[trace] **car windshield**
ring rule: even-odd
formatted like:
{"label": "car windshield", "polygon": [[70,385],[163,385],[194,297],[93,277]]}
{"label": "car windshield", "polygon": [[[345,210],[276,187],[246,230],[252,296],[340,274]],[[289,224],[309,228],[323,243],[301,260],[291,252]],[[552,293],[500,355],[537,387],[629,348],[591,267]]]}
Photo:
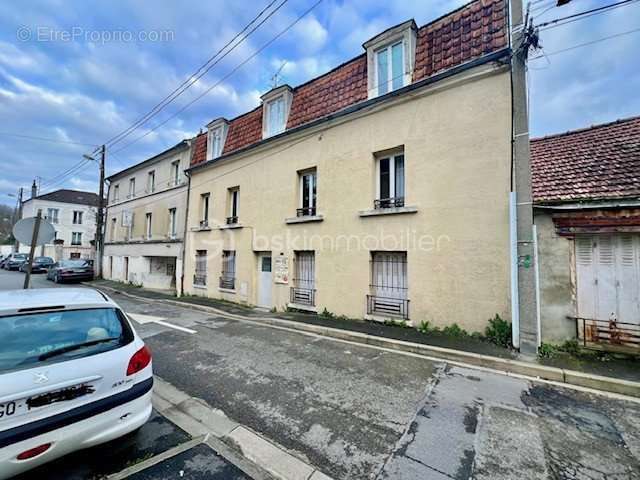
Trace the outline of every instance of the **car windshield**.
{"label": "car windshield", "polygon": [[27,258],[27,255],[25,254],[15,254],[13,258],[17,260],[22,260]]}
{"label": "car windshield", "polygon": [[66,268],[77,268],[89,266],[85,260],[66,260],[68,261],[64,261],[60,262],[60,266]]}
{"label": "car windshield", "polygon": [[35,260],[36,263],[53,263],[53,259],[49,257],[36,257]]}
{"label": "car windshield", "polygon": [[[92,355],[114,349],[130,343],[133,339],[133,334],[120,311],[114,308],[98,308],[25,314],[0,317],[0,373],[10,371],[31,368],[47,363],[53,363]],[[59,350],[55,355],[50,353]]]}

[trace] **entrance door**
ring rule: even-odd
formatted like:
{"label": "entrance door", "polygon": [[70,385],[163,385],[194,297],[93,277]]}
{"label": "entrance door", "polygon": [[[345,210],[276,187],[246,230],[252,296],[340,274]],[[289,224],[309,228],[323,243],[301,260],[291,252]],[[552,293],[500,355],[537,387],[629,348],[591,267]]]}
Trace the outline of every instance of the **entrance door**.
{"label": "entrance door", "polygon": [[272,308],[272,260],[271,253],[264,253],[258,255],[258,306],[266,308]]}
{"label": "entrance door", "polygon": [[576,235],[576,260],[578,307],[578,315],[587,319],[608,320],[615,320],[626,323],[640,324],[640,236],[631,234],[604,234],[600,235]]}
{"label": "entrance door", "polygon": [[124,281],[127,282],[128,282],[129,264],[129,257],[124,257]]}

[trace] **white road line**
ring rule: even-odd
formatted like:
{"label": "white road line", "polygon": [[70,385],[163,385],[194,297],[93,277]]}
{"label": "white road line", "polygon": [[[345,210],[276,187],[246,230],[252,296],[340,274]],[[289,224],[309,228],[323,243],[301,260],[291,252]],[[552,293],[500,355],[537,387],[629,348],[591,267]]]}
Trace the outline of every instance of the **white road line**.
{"label": "white road line", "polygon": [[154,323],[170,328],[185,332],[185,333],[194,334],[198,332],[194,330],[173,324],[165,321],[165,318],[148,315],[127,312],[127,314],[131,319],[140,324]]}

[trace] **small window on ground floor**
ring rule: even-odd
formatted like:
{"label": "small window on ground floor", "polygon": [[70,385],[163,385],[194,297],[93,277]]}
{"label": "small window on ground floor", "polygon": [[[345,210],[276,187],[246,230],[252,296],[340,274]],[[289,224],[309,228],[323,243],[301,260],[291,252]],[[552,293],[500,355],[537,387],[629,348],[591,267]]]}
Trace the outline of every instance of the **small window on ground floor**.
{"label": "small window on ground floor", "polygon": [[220,279],[220,288],[231,289],[235,289],[236,256],[235,251],[223,251],[222,258],[222,273]]}
{"label": "small window on ground floor", "polygon": [[398,252],[380,251],[371,253],[371,280],[370,293],[368,297],[367,308],[369,314],[377,314],[387,316],[397,316],[403,318],[408,318],[408,301],[407,256],[406,252]]}

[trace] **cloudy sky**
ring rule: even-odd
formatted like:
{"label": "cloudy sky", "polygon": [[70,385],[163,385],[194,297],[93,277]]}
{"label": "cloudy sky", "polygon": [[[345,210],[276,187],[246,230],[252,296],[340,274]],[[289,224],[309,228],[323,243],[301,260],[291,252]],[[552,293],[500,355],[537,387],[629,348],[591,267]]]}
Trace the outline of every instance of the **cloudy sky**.
{"label": "cloudy sky", "polygon": [[[0,201],[12,205],[18,186],[28,187],[35,176],[41,177],[42,193],[59,188],[96,189],[97,167],[90,162],[62,177],[89,152],[129,126],[173,90],[248,23],[270,0],[257,2],[169,0],[142,2],[126,1],[34,0],[4,3],[0,15]],[[257,106],[260,94],[269,89],[272,75],[282,66],[281,81],[297,85],[362,52],[361,43],[391,25],[413,17],[421,25],[461,5],[466,0],[397,0],[382,2],[375,0],[324,0],[298,24],[226,79],[225,75],[256,52],[317,0],[290,0],[244,42],[185,93],[142,128],[112,147],[108,155],[107,174],[149,157],[194,134],[210,120],[222,116],[229,118]],[[534,137],[640,114],[640,32],[624,34],[640,27],[640,1],[628,6],[541,32],[542,52],[530,64],[531,131]],[[552,0],[536,0],[533,6],[537,24],[615,1],[575,0],[566,7],[554,8]],[[566,51],[561,50],[615,35],[619,37]],[[211,87],[211,91],[180,114],[175,113]],[[44,137],[58,142],[37,141],[6,134]]]}

